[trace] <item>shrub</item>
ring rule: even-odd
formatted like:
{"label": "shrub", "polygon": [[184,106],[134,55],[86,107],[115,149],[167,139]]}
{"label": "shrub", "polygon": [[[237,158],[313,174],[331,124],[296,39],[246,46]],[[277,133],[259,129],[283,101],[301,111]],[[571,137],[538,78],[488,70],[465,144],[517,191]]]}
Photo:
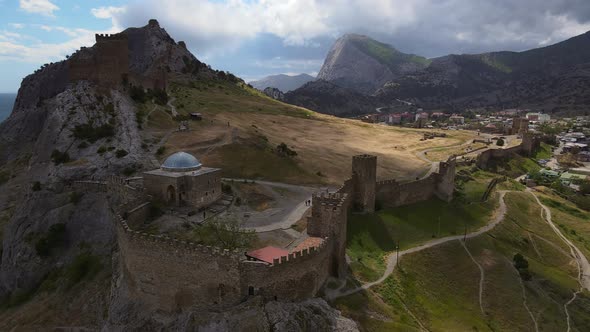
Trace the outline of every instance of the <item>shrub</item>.
{"label": "shrub", "polygon": [[102,265],[98,257],[89,253],[80,253],[74,260],[71,265],[67,268],[65,272],[65,276],[67,281],[66,288],[70,288],[74,285],[78,283],[87,277],[91,277],[95,275],[102,269]]}
{"label": "shrub", "polygon": [[145,91],[142,87],[132,86],[131,85],[129,92],[130,97],[136,102],[139,103],[144,103],[148,100],[148,96],[145,92]]}
{"label": "shrub", "polygon": [[99,154],[102,154],[106,152],[107,150],[108,149],[104,146],[100,146],[97,150],[98,155]]}
{"label": "shrub", "polygon": [[60,165],[58,164],[66,163],[70,161],[70,157],[68,153],[64,151],[64,152],[59,151],[59,150],[56,149],[52,151],[51,158],[53,161],[55,165]]}
{"label": "shrub", "polygon": [[69,194],[70,202],[76,205],[80,202],[83,195],[83,194],[77,192],[73,192]]}
{"label": "shrub", "polygon": [[164,146],[162,146],[158,148],[156,152],[156,153],[158,156],[163,155],[164,151],[165,153],[166,147]]}
{"label": "shrub", "polygon": [[130,165],[132,166],[127,166],[127,167],[123,169],[122,174],[126,176],[130,176],[136,172],[137,170],[135,166],[136,165]]}
{"label": "shrub", "polygon": [[168,96],[165,90],[159,89],[154,89],[156,90],[151,90],[150,93],[151,97],[153,97],[155,103],[159,105],[166,105],[168,102]]}
{"label": "shrub", "polygon": [[221,184],[222,192],[226,194],[231,194],[232,192],[232,186],[228,184],[223,183]]}
{"label": "shrub", "polygon": [[35,181],[34,183],[33,181],[32,189],[33,191],[37,191],[41,190],[41,183],[39,181]]}
{"label": "shrub", "polygon": [[42,257],[46,257],[50,256],[55,249],[59,248],[64,246],[66,241],[66,227],[64,223],[58,223],[51,226],[48,231],[44,236],[39,237],[35,245],[35,249],[38,255]]}
{"label": "shrub", "polygon": [[129,153],[126,150],[122,149],[118,149],[115,154],[117,158],[121,158],[126,156]]}
{"label": "shrub", "polygon": [[82,141],[77,147],[79,148],[77,149],[84,149],[88,147],[88,143],[86,141]]}
{"label": "shrub", "polygon": [[93,143],[100,139],[114,136],[115,132],[114,127],[110,124],[104,124],[98,127],[94,127],[90,122],[85,124],[78,125],[74,128],[73,135],[78,139],[84,139],[92,143]]}
{"label": "shrub", "polygon": [[297,152],[291,149],[284,143],[280,143],[277,147],[277,153],[282,156],[292,157],[297,155]]}
{"label": "shrub", "polygon": [[497,140],[496,145],[499,146],[504,146],[505,143],[503,139],[502,140],[501,138]]}

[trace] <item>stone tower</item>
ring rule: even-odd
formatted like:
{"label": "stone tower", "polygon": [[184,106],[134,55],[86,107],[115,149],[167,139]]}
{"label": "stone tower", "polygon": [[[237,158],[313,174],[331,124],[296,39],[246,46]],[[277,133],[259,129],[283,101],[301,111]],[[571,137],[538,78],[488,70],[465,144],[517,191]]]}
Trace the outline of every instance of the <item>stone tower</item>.
{"label": "stone tower", "polygon": [[439,167],[437,178],[436,189],[435,193],[438,198],[444,201],[450,202],[452,200],[455,187],[456,157],[451,155],[446,162],[440,162]]}
{"label": "stone tower", "polygon": [[363,212],[373,213],[375,209],[376,181],[376,177],[377,157],[372,155],[359,155],[353,156],[352,163],[352,168],[353,190],[354,195],[353,200],[353,207]]}

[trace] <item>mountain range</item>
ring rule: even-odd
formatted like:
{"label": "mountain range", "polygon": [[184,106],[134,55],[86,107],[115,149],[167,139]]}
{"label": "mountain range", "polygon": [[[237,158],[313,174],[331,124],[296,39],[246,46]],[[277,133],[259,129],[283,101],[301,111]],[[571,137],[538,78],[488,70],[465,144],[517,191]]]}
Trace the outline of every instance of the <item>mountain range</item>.
{"label": "mountain range", "polygon": [[318,79],[336,85],[330,89],[325,89],[325,84],[319,84],[317,89],[307,85],[289,93],[285,100],[325,113],[344,115],[357,115],[366,112],[366,108],[344,109],[340,112],[333,111],[339,106],[332,101],[337,100],[339,95],[348,94],[352,90],[365,96],[366,104],[386,106],[399,99],[406,100],[428,109],[445,109],[459,112],[469,108],[503,109],[515,107],[537,109],[559,114],[578,114],[585,112],[590,100],[590,32],[583,34],[553,45],[521,52],[493,52],[478,54],[455,54],[429,59],[416,55],[403,53],[391,46],[360,35],[346,35],[337,40],[330,50],[318,75]]}
{"label": "mountain range", "polygon": [[302,74],[292,76],[283,74],[267,76],[259,80],[249,82],[253,87],[259,90],[263,91],[267,88],[275,88],[283,92],[288,92],[296,89],[300,87],[306,83],[315,79],[313,76],[304,73]]}

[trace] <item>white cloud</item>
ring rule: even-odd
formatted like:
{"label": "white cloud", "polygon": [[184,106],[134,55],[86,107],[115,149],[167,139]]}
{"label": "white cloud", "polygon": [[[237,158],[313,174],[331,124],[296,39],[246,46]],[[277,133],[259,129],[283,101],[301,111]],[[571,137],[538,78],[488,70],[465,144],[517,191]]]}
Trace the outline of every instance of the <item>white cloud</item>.
{"label": "white cloud", "polygon": [[271,34],[282,39],[284,45],[295,46],[318,47],[317,38],[334,38],[349,32],[361,32],[390,43],[397,44],[428,56],[445,54],[449,52],[476,51],[495,49],[524,49],[567,38],[588,29],[590,21],[590,0],[567,0],[540,2],[533,0],[498,0],[493,2],[482,0],[310,0],[229,0],[225,1],[203,0],[132,0],[124,9],[120,7],[105,7],[94,9],[93,14],[98,17],[109,18],[120,27],[144,25],[150,17],[158,19],[174,38],[184,40],[198,51],[200,56],[224,53],[235,49],[260,35]]}
{"label": "white cloud", "polygon": [[22,29],[26,26],[24,24],[20,23],[10,23],[9,26],[15,29]]}
{"label": "white cloud", "polygon": [[54,16],[52,12],[59,10],[59,7],[54,4],[48,0],[19,0],[19,4],[21,9],[29,13],[33,13],[48,16]]}

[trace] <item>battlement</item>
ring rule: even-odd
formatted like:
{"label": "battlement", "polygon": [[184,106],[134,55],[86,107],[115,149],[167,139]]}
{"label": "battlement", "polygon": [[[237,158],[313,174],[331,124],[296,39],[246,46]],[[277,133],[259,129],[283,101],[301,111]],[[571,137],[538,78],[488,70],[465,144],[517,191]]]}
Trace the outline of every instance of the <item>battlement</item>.
{"label": "battlement", "polygon": [[362,155],[356,155],[352,157],[354,161],[355,160],[375,160],[376,162],[377,157],[374,155],[364,154],[360,154]]}
{"label": "battlement", "polygon": [[116,33],[118,34],[95,34],[95,38],[96,42],[101,42],[113,40],[118,41],[127,41],[129,37],[125,34],[121,33]]}
{"label": "battlement", "polygon": [[205,254],[217,257],[222,256],[240,259],[242,255],[239,250],[232,250],[220,248],[212,246],[206,246],[191,242],[180,240],[163,235],[155,235],[144,232],[137,231],[130,228],[127,222],[121,215],[117,215],[119,227],[123,230],[123,233],[127,236],[129,240],[134,240],[138,239],[146,242],[150,242],[154,244],[162,244],[171,248],[171,252],[178,252],[190,253],[191,251]]}
{"label": "battlement", "polygon": [[393,179],[389,179],[387,180],[378,181],[375,183],[379,186],[380,185],[397,185],[399,184],[397,180]]}
{"label": "battlement", "polygon": [[155,19],[150,19],[148,22],[148,26],[153,28],[154,27],[159,27],[159,22]]}
{"label": "battlement", "polygon": [[317,246],[302,249],[302,250],[289,253],[288,256],[282,256],[278,258],[273,259],[273,264],[268,266],[272,267],[279,266],[287,264],[295,264],[305,258],[312,257],[317,255],[325,249],[329,248],[328,244],[329,240],[328,237]]}

